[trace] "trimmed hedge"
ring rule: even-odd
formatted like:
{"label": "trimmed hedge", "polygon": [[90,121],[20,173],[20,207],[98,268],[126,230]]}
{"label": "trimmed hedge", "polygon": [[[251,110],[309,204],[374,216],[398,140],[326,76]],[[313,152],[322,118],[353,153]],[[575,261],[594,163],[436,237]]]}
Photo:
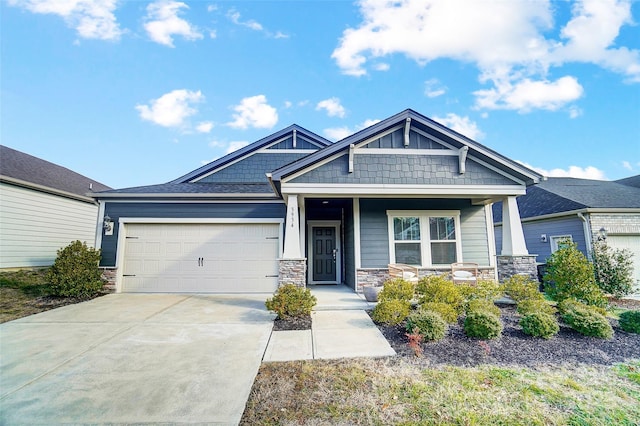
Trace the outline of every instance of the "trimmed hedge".
{"label": "trimmed hedge", "polygon": [[436,312],[425,309],[420,309],[413,312],[408,316],[407,321],[406,328],[409,333],[417,333],[423,336],[426,341],[435,341],[440,340],[445,336],[448,327],[444,319]]}
{"label": "trimmed hedge", "polygon": [[279,319],[291,317],[298,317],[310,315],[313,307],[317,302],[316,297],[312,295],[309,289],[296,286],[295,284],[285,284],[277,289],[273,297],[268,299],[265,303],[267,309],[276,313]]}
{"label": "trimmed hedge", "polygon": [[541,337],[545,339],[549,339],[554,336],[559,332],[559,326],[556,317],[543,312],[532,312],[523,317],[520,321],[520,324],[525,334],[535,337]]}
{"label": "trimmed hedge", "polygon": [[486,311],[470,311],[467,315],[464,322],[464,331],[467,336],[483,339],[491,339],[499,337],[501,334],[503,329],[503,325],[498,317]]}

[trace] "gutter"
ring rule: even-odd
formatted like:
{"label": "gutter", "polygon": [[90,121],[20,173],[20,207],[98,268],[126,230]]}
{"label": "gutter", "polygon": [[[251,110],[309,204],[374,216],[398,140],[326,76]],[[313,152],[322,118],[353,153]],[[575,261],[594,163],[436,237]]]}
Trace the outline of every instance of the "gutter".
{"label": "gutter", "polygon": [[580,218],[583,223],[583,229],[587,251],[588,259],[592,262],[592,242],[591,227],[589,222],[589,218],[584,216],[582,212],[577,213],[578,218]]}
{"label": "gutter", "polygon": [[37,184],[14,178],[8,176],[0,175],[0,181],[8,184],[54,195],[60,196],[78,201],[85,202],[91,204],[98,205],[94,198],[73,193]]}

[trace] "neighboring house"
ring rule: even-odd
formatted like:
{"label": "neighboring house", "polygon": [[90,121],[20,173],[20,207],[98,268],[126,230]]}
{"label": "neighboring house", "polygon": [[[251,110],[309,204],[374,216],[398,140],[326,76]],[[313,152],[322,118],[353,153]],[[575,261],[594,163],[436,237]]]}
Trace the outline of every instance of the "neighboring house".
{"label": "neighboring house", "polygon": [[86,241],[88,245],[94,246],[98,214],[98,206],[94,199],[87,195],[91,192],[111,189],[109,187],[63,167],[4,146],[0,146],[0,268],[40,267],[53,264],[59,249],[76,240]]}
{"label": "neighboring house", "polygon": [[[518,207],[523,226],[526,244],[530,252],[537,254],[537,263],[545,263],[548,257],[557,250],[561,240],[568,239],[576,243],[579,250],[589,257],[593,240],[606,236],[607,243],[611,247],[630,250],[634,255],[634,277],[636,283],[640,283],[640,175],[616,181],[605,181],[570,178],[550,178],[534,186],[528,188],[526,195],[517,198]],[[496,233],[496,246],[501,247],[502,225],[502,212],[498,203],[493,210]]]}
{"label": "neighboring house", "polygon": [[[526,249],[514,199],[543,176],[413,111],[406,110],[333,144],[295,124],[166,184],[109,191],[93,194],[100,203],[100,215],[116,225],[112,235],[99,235],[103,255],[102,266],[107,269],[117,292],[273,292],[279,284],[345,284],[358,291],[365,283],[382,282],[387,276],[390,262],[419,265],[421,274],[450,271],[450,263],[458,261],[476,262],[485,277],[522,271],[535,274],[535,262]],[[501,257],[495,254],[491,203],[506,199],[505,215],[510,218]]]}

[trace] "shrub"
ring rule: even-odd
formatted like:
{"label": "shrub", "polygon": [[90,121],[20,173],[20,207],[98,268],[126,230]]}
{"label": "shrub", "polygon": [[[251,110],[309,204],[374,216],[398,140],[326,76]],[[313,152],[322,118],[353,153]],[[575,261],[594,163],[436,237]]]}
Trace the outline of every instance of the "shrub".
{"label": "shrub", "polygon": [[413,299],[415,288],[413,283],[399,278],[388,280],[384,283],[383,288],[378,297],[378,301],[393,300],[399,300],[410,301]]}
{"label": "shrub", "polygon": [[563,319],[568,325],[578,332],[584,335],[589,336],[608,339],[613,336],[613,330],[607,319],[593,308],[580,303],[564,304],[561,310]]}
{"label": "shrub", "polygon": [[418,333],[423,336],[426,341],[434,341],[441,340],[445,335],[447,331],[447,325],[444,319],[436,312],[424,309],[418,309],[410,314],[407,319],[406,328],[408,332]]}
{"label": "shrub", "polygon": [[555,316],[542,312],[530,312],[520,320],[520,324],[525,334],[535,337],[541,337],[545,339],[548,339],[556,335],[559,331],[559,326]]}
{"label": "shrub", "polygon": [[99,267],[99,263],[101,256],[99,250],[89,247],[84,243],[79,241],[75,241],[57,251],[57,257],[53,265],[46,274],[45,279],[49,282],[53,294],[66,297],[88,297],[94,295],[100,291],[104,284]]}
{"label": "shrub", "polygon": [[267,309],[276,313],[279,319],[291,317],[298,317],[307,316],[311,314],[312,309],[315,305],[317,301],[316,297],[312,295],[309,289],[296,286],[295,284],[285,284],[278,288],[273,297],[268,299],[265,303]]}
{"label": "shrub", "polygon": [[459,313],[461,314],[463,298],[458,287],[451,281],[447,279],[445,275],[436,276],[435,274],[431,276],[423,277],[418,283],[416,290],[420,298],[420,304],[424,304],[430,302],[437,302],[449,304]]}
{"label": "shrub", "polygon": [[507,279],[503,282],[505,293],[516,302],[519,302],[523,300],[544,300],[544,295],[539,290],[539,283],[526,276],[515,275]]}
{"label": "shrub", "polygon": [[499,318],[500,316],[500,309],[490,300],[480,299],[476,299],[468,302],[466,306],[466,312],[467,314],[471,312],[476,312],[480,311],[489,313]]}
{"label": "shrub", "polygon": [[594,273],[596,283],[601,290],[616,297],[623,297],[633,292],[633,263],[632,258],[633,254],[627,250],[614,249],[607,245],[605,241],[595,241],[593,245],[592,253]]}
{"label": "shrub", "polygon": [[498,317],[486,311],[470,311],[467,315],[464,322],[464,330],[466,335],[470,337],[475,337],[483,339],[492,339],[500,336],[503,329],[503,325]]}
{"label": "shrub", "polygon": [[569,312],[576,307],[580,309],[588,309],[603,316],[607,316],[607,311],[603,308],[598,307],[594,306],[590,306],[580,302],[574,299],[566,299],[557,304],[559,313],[563,315]]}
{"label": "shrub", "polygon": [[421,305],[420,309],[429,310],[438,313],[446,323],[453,323],[457,322],[458,316],[458,312],[450,305],[446,303],[440,302],[428,302]]}
{"label": "shrub", "polygon": [[606,306],[606,300],[603,293],[595,282],[593,268],[585,256],[577,248],[577,244],[567,241],[563,247],[553,253],[547,261],[547,268],[544,276],[545,290],[552,299],[559,302],[566,299],[572,298],[589,305],[604,307]]}
{"label": "shrub", "polygon": [[391,325],[396,325],[406,319],[409,314],[411,308],[411,304],[409,301],[396,299],[392,299],[388,300],[382,300],[377,304],[372,313],[373,320],[380,323]]}
{"label": "shrub", "polygon": [[620,314],[619,319],[619,325],[621,329],[627,332],[632,333],[640,334],[640,311],[637,310],[633,311],[626,311]]}
{"label": "shrub", "polygon": [[534,313],[544,313],[549,315],[553,315],[557,312],[556,308],[552,306],[544,300],[538,300],[526,299],[521,301],[517,305],[517,312],[524,316]]}
{"label": "shrub", "polygon": [[504,287],[497,282],[492,280],[479,280],[476,285],[464,284],[458,284],[459,291],[465,300],[471,300],[480,299],[493,301],[501,297],[504,293]]}

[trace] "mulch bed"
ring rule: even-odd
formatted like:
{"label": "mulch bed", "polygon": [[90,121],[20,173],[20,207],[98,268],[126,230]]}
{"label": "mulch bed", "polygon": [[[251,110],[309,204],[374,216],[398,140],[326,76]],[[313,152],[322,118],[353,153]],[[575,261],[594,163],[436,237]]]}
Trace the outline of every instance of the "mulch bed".
{"label": "mulch bed", "polygon": [[311,330],[312,320],[310,314],[309,316],[297,317],[291,317],[280,319],[275,319],[274,324],[273,331],[305,330]]}
{"label": "mulch bed", "polygon": [[441,341],[422,343],[423,356],[418,358],[409,346],[404,323],[394,327],[376,324],[398,355],[428,365],[452,365],[466,367],[488,364],[531,367],[569,363],[608,365],[630,359],[640,359],[640,335],[625,332],[619,328],[616,320],[609,319],[615,331],[614,338],[607,340],[584,336],[560,322],[560,332],[552,339],[535,338],[524,334],[519,324],[519,318],[514,306],[500,306],[504,331],[500,338],[492,340],[483,340],[467,337],[463,330],[463,317],[456,324],[450,325],[447,335]]}

